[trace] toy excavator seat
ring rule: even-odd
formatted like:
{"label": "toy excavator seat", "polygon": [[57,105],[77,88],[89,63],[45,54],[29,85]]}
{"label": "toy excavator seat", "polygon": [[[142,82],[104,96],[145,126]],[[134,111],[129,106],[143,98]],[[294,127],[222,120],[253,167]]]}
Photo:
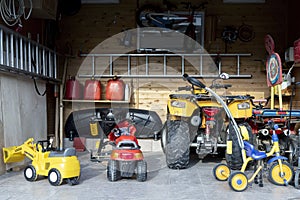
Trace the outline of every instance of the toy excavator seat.
{"label": "toy excavator seat", "polygon": [[267,157],[266,153],[265,152],[261,152],[255,149],[253,145],[248,142],[244,141],[244,149],[246,150],[246,154],[248,157],[252,157],[255,160],[259,160]]}
{"label": "toy excavator seat", "polygon": [[50,152],[49,157],[65,157],[74,156],[76,155],[76,151],[75,148],[68,148],[63,151],[65,152],[60,152],[52,151]]}
{"label": "toy excavator seat", "polygon": [[14,146],[10,146],[12,147],[8,147],[4,148],[3,146],[3,151],[4,163],[8,163],[19,162],[23,160],[24,160],[25,156],[22,152],[22,151],[17,149],[20,147]]}

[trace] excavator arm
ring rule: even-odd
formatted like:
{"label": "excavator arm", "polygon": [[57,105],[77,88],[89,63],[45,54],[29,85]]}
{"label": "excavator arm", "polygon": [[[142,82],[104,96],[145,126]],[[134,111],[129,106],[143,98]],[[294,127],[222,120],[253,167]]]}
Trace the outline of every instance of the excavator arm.
{"label": "excavator arm", "polygon": [[3,155],[4,163],[9,163],[18,162],[23,161],[26,155],[29,159],[31,159],[32,161],[36,154],[36,144],[33,143],[34,139],[32,138],[27,139],[22,145],[18,146],[14,146],[3,148]]}

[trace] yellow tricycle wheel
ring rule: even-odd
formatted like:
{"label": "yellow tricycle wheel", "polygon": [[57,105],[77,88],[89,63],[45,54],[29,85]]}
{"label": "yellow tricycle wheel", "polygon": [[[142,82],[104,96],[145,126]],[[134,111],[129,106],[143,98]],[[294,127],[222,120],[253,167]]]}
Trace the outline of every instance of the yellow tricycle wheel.
{"label": "yellow tricycle wheel", "polygon": [[248,186],[248,177],[242,172],[236,172],[231,175],[230,174],[229,181],[229,186],[235,191],[241,192],[242,191],[246,190]]}
{"label": "yellow tricycle wheel", "polygon": [[229,167],[225,164],[220,164],[216,165],[213,169],[213,173],[215,178],[220,181],[226,181],[230,175],[231,173],[231,171]]}
{"label": "yellow tricycle wheel", "polygon": [[280,172],[280,167],[278,163],[279,162],[276,162],[270,167],[269,172],[269,179],[273,184],[280,185],[288,185],[293,178],[294,174],[293,169],[290,164],[286,162],[282,162],[282,175]]}

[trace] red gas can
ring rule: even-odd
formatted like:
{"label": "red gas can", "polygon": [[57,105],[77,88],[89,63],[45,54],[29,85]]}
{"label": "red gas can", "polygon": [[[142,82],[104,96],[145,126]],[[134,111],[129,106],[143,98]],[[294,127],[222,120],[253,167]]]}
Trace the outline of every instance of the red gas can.
{"label": "red gas can", "polygon": [[101,85],[100,81],[94,80],[86,80],[85,83],[84,95],[84,99],[89,100],[100,100],[101,98]]}
{"label": "red gas can", "polygon": [[81,86],[78,80],[75,79],[75,77],[70,77],[68,81],[66,82],[65,99],[80,99],[81,97]]}
{"label": "red gas can", "polygon": [[112,78],[114,79],[110,79],[107,83],[106,90],[106,99],[109,100],[115,100],[119,101],[124,100],[124,92],[125,86],[124,82],[116,77]]}

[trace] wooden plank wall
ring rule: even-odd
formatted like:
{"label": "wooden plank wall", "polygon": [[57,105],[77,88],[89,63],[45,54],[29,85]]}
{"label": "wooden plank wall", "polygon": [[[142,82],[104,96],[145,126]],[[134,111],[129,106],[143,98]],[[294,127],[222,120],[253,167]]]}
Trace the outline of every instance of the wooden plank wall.
{"label": "wooden plank wall", "polygon": [[[210,53],[225,53],[225,44],[221,37],[222,32],[225,26],[233,26],[237,28],[244,24],[251,25],[255,33],[255,38],[249,42],[243,42],[239,40],[227,46],[227,53],[251,53],[252,57],[242,58],[241,63],[241,74],[252,74],[252,79],[234,79],[225,82],[234,86],[227,92],[231,92],[235,94],[249,94],[261,98],[269,96],[269,89],[266,84],[265,63],[267,56],[264,45],[264,36],[269,33],[274,38],[276,47],[275,51],[279,53],[283,59],[284,52],[288,45],[288,36],[288,0],[275,0],[277,1],[266,0],[266,4],[225,4],[220,0],[210,0],[204,11],[205,13],[205,43],[204,48]],[[135,17],[137,2],[130,0],[120,0],[120,4],[114,5],[107,4],[99,5],[83,5],[78,13],[72,16],[62,16],[59,26],[59,37],[57,41],[57,45],[58,51],[63,52],[67,50],[72,53],[73,57],[69,59],[67,75],[87,74],[91,74],[91,60],[78,56],[79,53],[121,53],[134,51],[135,47],[125,47],[119,43],[124,36],[122,30],[136,28]],[[126,79],[125,82],[130,84],[133,94],[130,106],[143,109],[149,109],[157,111],[164,122],[166,111],[166,102],[169,94],[175,92],[178,86],[183,86],[188,84],[180,79]],[[230,72],[236,67],[234,61],[224,59],[222,63],[224,72]],[[107,68],[109,62],[105,61],[96,61],[97,65]],[[176,61],[173,61],[167,64],[175,69],[181,64]],[[122,63],[122,58],[117,65],[124,66],[124,72],[127,67],[127,62]],[[65,117],[71,112],[72,108],[67,106]],[[107,79],[100,79],[104,89]],[[132,66],[139,66],[139,61],[133,61]],[[172,1],[180,7],[180,0],[176,1]],[[283,99],[286,107],[289,101],[288,99]],[[203,80],[210,84],[212,80]],[[79,79],[83,84],[86,79]],[[142,5],[144,1],[140,0],[139,4]],[[193,4],[200,1],[192,0]],[[156,66],[156,72],[160,68]],[[140,69],[140,74],[144,71]]]}

